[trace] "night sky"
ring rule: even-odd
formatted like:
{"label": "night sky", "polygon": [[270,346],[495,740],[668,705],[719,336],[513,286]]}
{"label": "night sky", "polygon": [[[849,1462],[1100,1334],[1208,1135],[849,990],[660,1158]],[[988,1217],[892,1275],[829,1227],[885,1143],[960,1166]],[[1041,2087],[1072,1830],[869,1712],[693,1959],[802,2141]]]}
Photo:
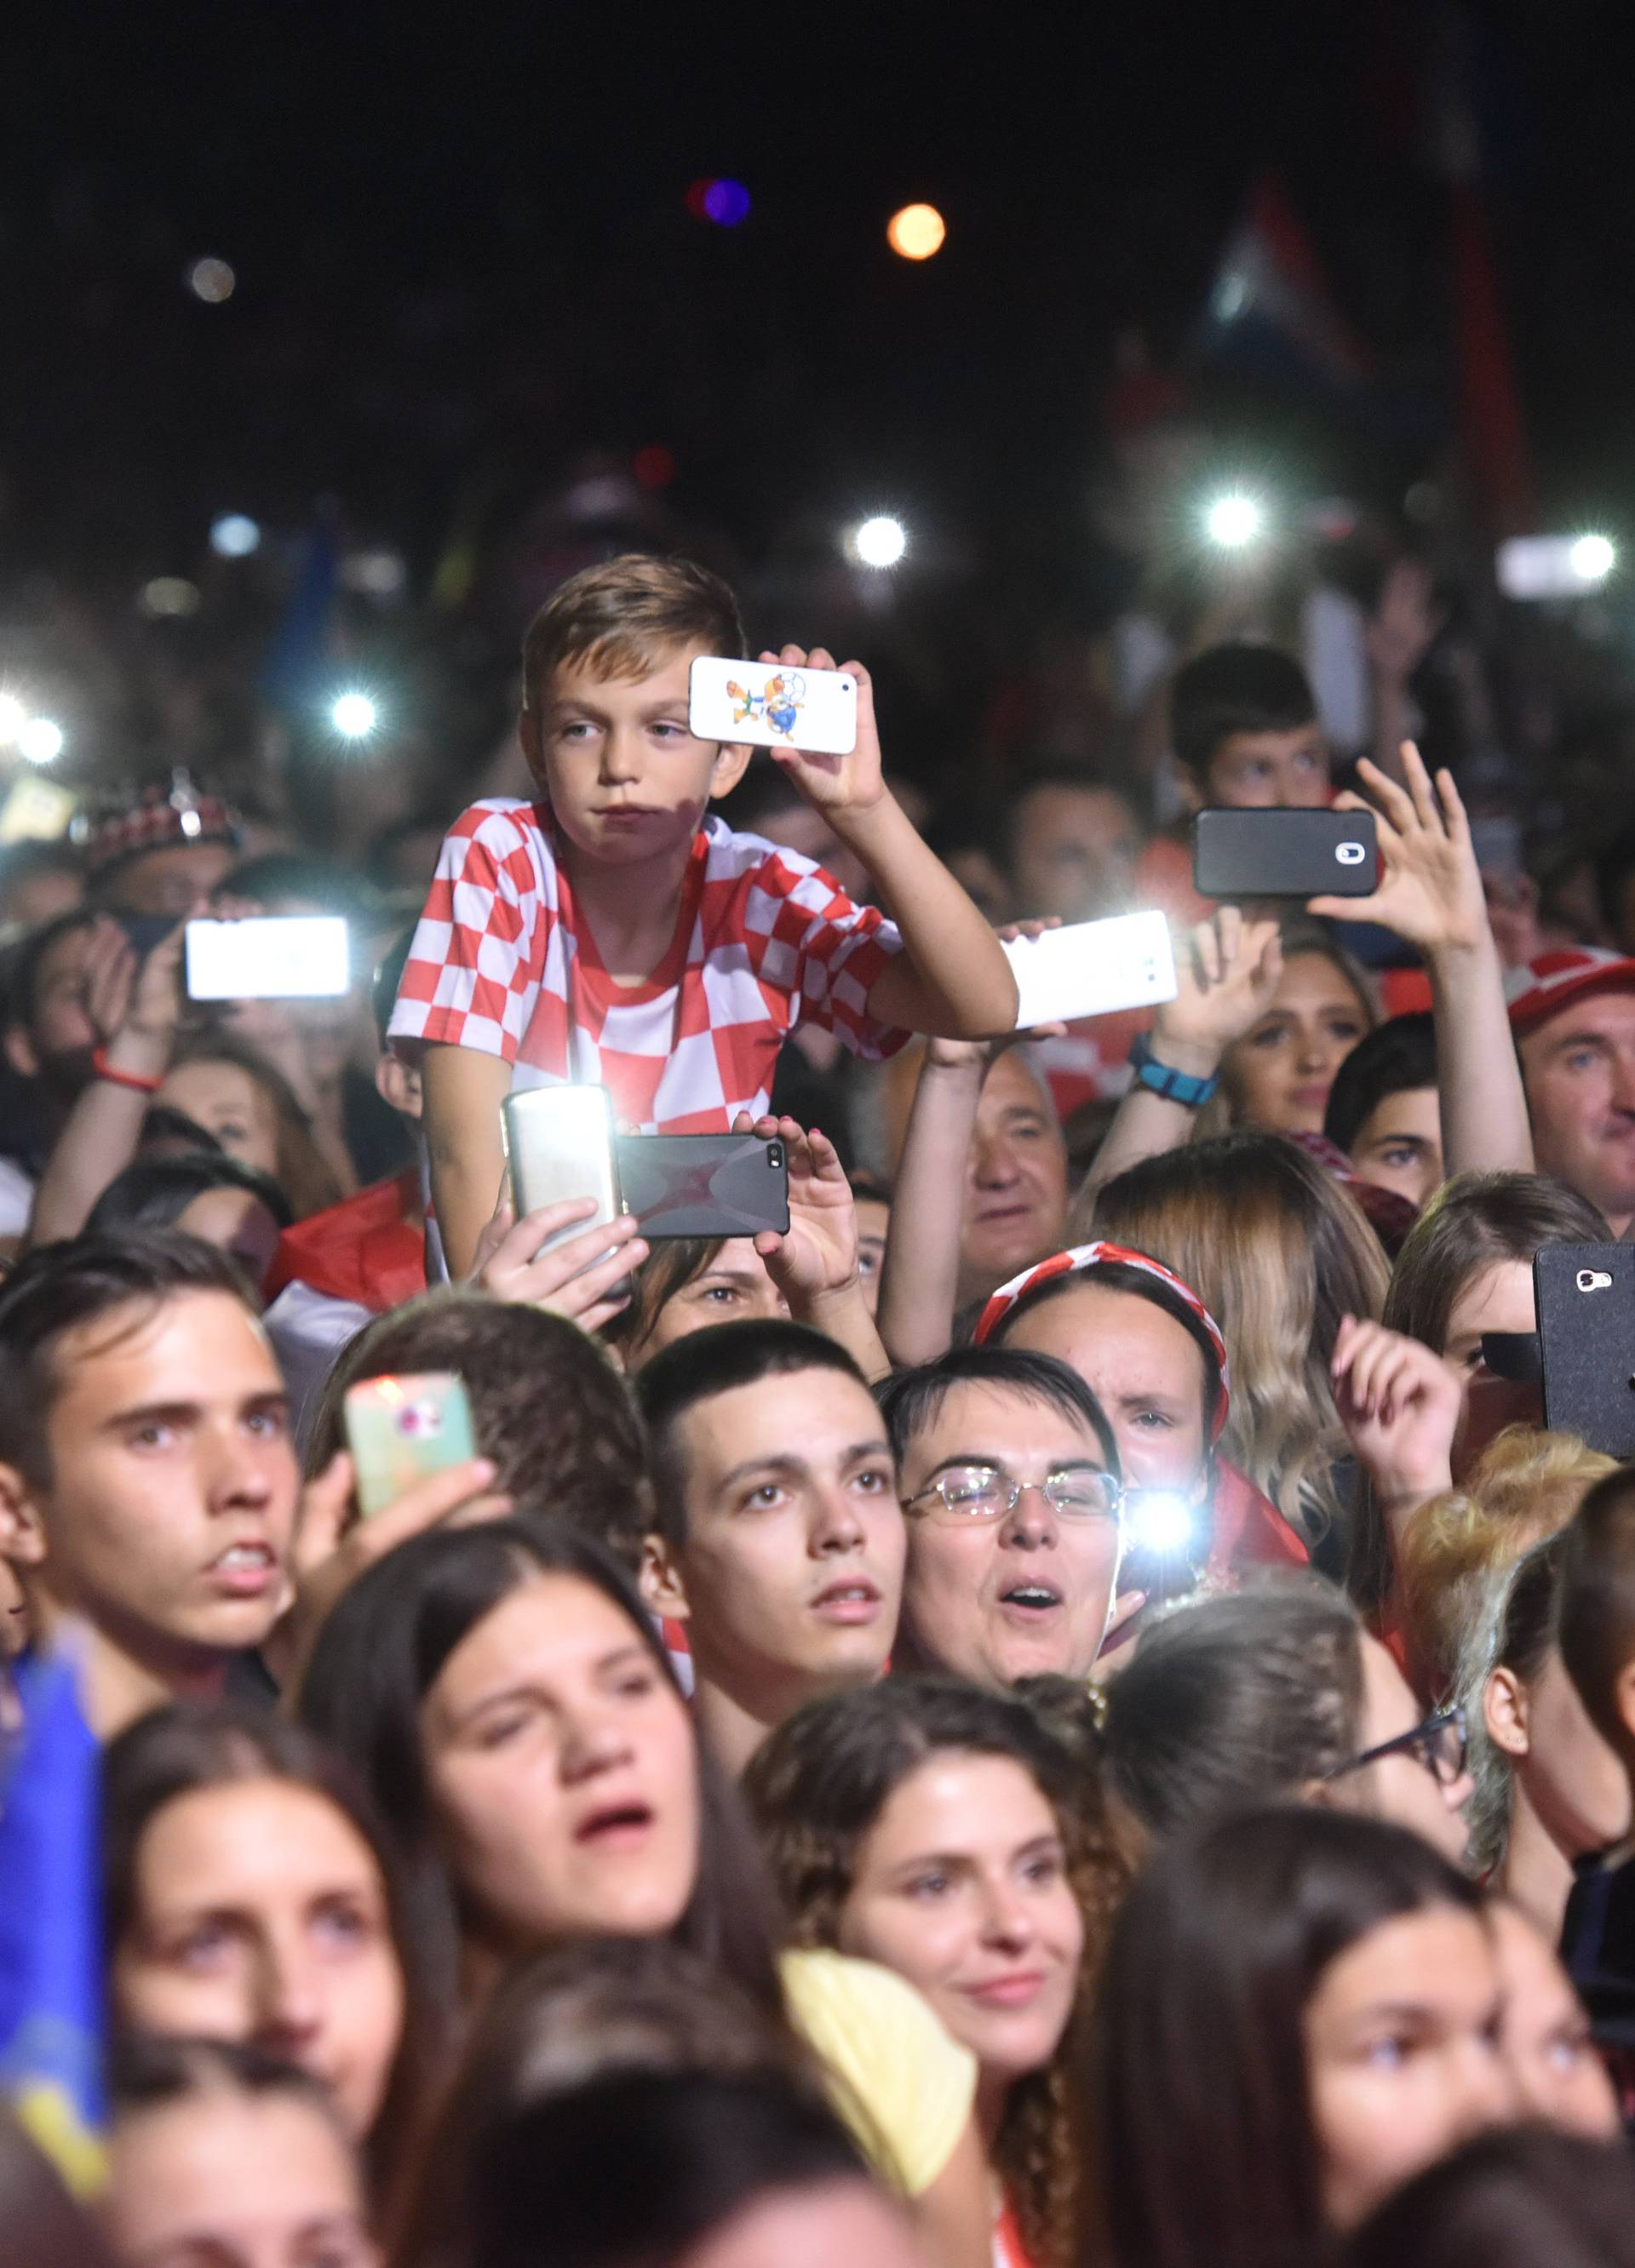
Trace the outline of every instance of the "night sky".
{"label": "night sky", "polygon": [[[1629,403],[1635,388],[1635,152],[1617,36],[1628,11],[1581,0],[1476,10],[1462,42],[1433,6],[1128,8],[1061,11],[875,11],[871,19],[668,11],[657,40],[612,9],[141,4],[112,10],[15,6],[9,11],[0,176],[0,484],[4,558],[160,571],[218,508],[299,518],[320,491],[340,494],[354,523],[430,562],[465,500],[561,478],[590,451],[673,450],[678,506],[725,522],[749,550],[770,527],[888,501],[956,547],[1014,520],[1071,523],[1096,464],[1115,336],[1134,325],[1164,363],[1182,358],[1225,240],[1256,174],[1271,167],[1310,234],[1340,307],[1368,349],[1389,414],[1321,416],[1300,437],[1314,488],[1401,484],[1432,449],[1447,399],[1444,185],[1432,164],[1434,90],[1457,81],[1482,131],[1485,199],[1534,453],[1549,511],[1635,526]],[[882,235],[892,209],[923,196],[947,216],[947,247],[922,268],[894,259]],[[754,210],[736,232],[701,225],[683,202],[690,180],[719,173],[748,185]],[[182,271],[203,253],[231,261],[239,288],[221,307],[189,297]],[[1267,413],[1203,373],[1192,397],[1228,433]]]}

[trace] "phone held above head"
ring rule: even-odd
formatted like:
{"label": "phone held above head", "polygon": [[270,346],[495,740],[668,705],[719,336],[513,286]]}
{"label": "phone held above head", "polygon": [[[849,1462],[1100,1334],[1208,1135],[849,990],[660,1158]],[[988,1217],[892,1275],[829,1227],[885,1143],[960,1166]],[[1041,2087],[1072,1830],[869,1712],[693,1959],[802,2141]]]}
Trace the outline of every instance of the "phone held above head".
{"label": "phone held above head", "polygon": [[1173,946],[1166,918],[1161,912],[1145,911],[1075,924],[1007,942],[1004,948],[1017,982],[1019,998],[1016,1028],[1022,1031],[1051,1021],[1070,1021],[1128,1009],[1160,1005],[1176,997],[1177,983]]}
{"label": "phone held above head", "polygon": [[[351,972],[348,924],[342,917],[260,917],[232,920],[197,919],[187,923],[184,938],[187,991],[194,1001],[335,997],[349,990]],[[164,933],[168,935],[174,924],[165,923]],[[133,937],[138,952],[146,949]]]}
{"label": "phone held above head", "polygon": [[1282,898],[1302,901],[1319,896],[1366,897],[1380,887],[1377,826],[1372,813],[1332,809],[1248,809],[1228,807],[1199,811],[1194,824],[1193,871],[1195,887],[1204,897],[1225,902]]}
{"label": "phone held above head", "polygon": [[692,662],[689,677],[689,726],[696,737],[705,741],[795,748],[814,754],[850,755],[857,745],[857,680],[846,672],[701,656]]}
{"label": "phone held above head", "polygon": [[598,1208],[589,1219],[578,1219],[547,1242],[554,1242],[634,1213],[649,1241],[686,1237],[734,1237],[789,1229],[787,1161],[782,1142],[749,1134],[615,1136],[610,1095],[600,1086],[556,1083],[513,1092],[501,1106],[514,1203],[519,1217],[564,1201],[591,1198]]}

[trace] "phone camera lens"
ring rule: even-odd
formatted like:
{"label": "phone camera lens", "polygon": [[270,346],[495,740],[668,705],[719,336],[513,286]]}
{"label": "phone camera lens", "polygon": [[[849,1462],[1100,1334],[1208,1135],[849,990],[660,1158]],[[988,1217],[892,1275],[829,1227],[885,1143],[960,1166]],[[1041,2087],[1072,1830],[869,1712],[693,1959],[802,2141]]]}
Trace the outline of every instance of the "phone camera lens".
{"label": "phone camera lens", "polygon": [[407,1404],[399,1416],[397,1423],[398,1430],[405,1439],[424,1440],[435,1438],[441,1431],[441,1413],[435,1403],[423,1401]]}
{"label": "phone camera lens", "polygon": [[778,1168],[784,1164],[784,1152],[780,1143],[773,1142],[768,1145],[766,1155],[769,1168],[774,1170]]}

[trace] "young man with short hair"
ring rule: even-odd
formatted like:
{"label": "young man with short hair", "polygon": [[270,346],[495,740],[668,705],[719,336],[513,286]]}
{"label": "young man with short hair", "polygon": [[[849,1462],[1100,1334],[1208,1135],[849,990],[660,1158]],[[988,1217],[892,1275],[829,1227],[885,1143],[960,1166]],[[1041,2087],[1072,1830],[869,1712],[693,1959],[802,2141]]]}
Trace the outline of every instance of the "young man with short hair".
{"label": "young man with short hair", "polygon": [[[971,1037],[1014,1027],[1017,989],[1000,943],[885,787],[869,678],[857,663],[857,744],[843,757],[779,747],[777,760],[894,904],[896,923],[847,898],[810,862],[704,815],[743,774],[748,748],[699,740],[689,726],[689,673],[695,659],[745,652],[736,600],[719,578],[686,561],[631,556],[581,571],[556,592],[526,635],[521,741],[540,799],[477,803],[449,834],[400,990],[392,1036],[422,1058],[433,1199],[450,1271],[467,1272],[502,1182],[501,1103],[513,1084],[605,1083],[620,1117],[649,1132],[730,1131],[740,1110],[763,1114],[780,1045],[801,1018],[830,1027],[865,1058],[888,1055],[914,1027]],[[791,646],[762,658],[795,670],[834,667],[829,653]]]}
{"label": "young man with short hair", "polygon": [[820,1334],[793,1322],[765,1322],[718,1325],[673,1342],[638,1373],[634,1389],[647,1427],[659,1515],[643,1569],[643,1592],[654,1612],[686,1623],[701,1731],[726,1768],[738,1772],[765,1735],[807,1699],[873,1682],[883,1673],[896,1631],[905,1550],[904,1524],[887,1429],[861,1373],[846,1352]]}
{"label": "young man with short hair", "polygon": [[48,1641],[70,1616],[90,1628],[86,1713],[104,1738],[164,1699],[220,1690],[231,1657],[261,1645],[286,1602],[298,1483],[284,1387],[238,1270],[227,1255],[191,1237],[159,1232],[139,1236],[86,1238],[31,1254],[0,1291],[0,1551],[20,1586],[32,1641]]}
{"label": "young man with short hair", "polygon": [[882,1394],[909,1522],[902,1616],[893,1666],[902,1670],[939,1670],[996,1690],[1047,1671],[1081,1680],[1090,1676],[1108,1624],[1120,1558],[1122,1479],[1113,1432],[1096,1399],[1075,1372],[1053,1357],[969,1346],[895,1378]]}

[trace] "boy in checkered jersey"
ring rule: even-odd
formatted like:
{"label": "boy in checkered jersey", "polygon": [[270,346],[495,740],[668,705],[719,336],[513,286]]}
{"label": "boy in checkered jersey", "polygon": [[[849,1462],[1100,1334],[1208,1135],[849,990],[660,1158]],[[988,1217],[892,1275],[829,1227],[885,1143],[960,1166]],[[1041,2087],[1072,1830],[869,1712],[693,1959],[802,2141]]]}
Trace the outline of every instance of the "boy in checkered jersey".
{"label": "boy in checkered jersey", "polygon": [[[742,777],[749,749],[697,740],[688,727],[689,665],[700,655],[742,656],[745,641],[734,597],[719,578],[685,561],[630,555],[580,572],[555,593],[526,634],[520,740],[539,799],[490,799],[468,809],[446,837],[400,989],[389,1031],[399,1049],[420,1060],[433,1201],[451,1272],[465,1273],[504,1180],[500,1103],[511,1086],[566,1080],[607,1085],[617,1116],[647,1132],[729,1131],[739,1111],[763,1112],[780,1045],[795,1020],[816,1019],[865,1058],[890,1054],[911,1030],[974,1038],[1014,1027],[1015,981],[994,933],[885,788],[869,677],[858,665],[858,743],[844,758],[779,749],[774,756],[893,902],[898,922],[854,903],[812,862],[704,814]],[[762,660],[832,669],[829,653],[788,647]]]}

